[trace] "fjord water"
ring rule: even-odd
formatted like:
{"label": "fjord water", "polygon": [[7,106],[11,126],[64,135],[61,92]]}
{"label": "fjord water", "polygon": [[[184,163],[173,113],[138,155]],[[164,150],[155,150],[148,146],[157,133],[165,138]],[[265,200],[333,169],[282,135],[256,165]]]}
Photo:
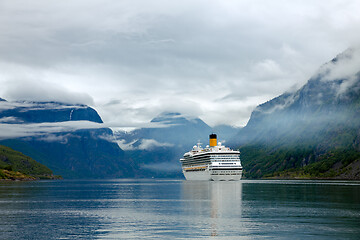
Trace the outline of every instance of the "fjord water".
{"label": "fjord water", "polygon": [[288,181],[262,180],[256,181],[244,180],[236,182],[218,182],[171,180],[140,180],[123,179],[119,180],[74,180],[0,183],[0,239],[199,239],[351,239],[360,239],[360,182],[332,181]]}

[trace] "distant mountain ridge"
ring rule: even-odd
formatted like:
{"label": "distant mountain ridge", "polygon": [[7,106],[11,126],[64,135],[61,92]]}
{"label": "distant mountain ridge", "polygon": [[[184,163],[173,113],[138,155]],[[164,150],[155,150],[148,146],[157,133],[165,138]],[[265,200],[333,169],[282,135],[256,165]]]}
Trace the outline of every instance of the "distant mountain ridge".
{"label": "distant mountain ridge", "polygon": [[120,131],[115,133],[116,138],[119,142],[119,144],[136,163],[136,165],[139,170],[139,176],[148,177],[174,177],[178,178],[182,177],[181,168],[179,161],[180,157],[194,145],[199,140],[206,144],[207,135],[211,132],[211,128],[199,118],[186,117],[179,113],[168,112],[164,112],[151,120],[151,123],[155,125],[150,128],[143,128],[137,129],[131,132],[122,132]]}
{"label": "distant mountain ridge", "polygon": [[[8,102],[2,101],[0,104],[0,123],[16,125],[20,127],[24,126],[31,131],[35,128],[37,131],[35,135],[21,137],[9,138],[0,141],[0,144],[10,147],[29,156],[52,169],[56,175],[61,175],[65,178],[100,178],[123,177],[134,177],[134,169],[131,159],[127,158],[122,150],[113,140],[113,134],[111,129],[98,127],[88,129],[86,123],[102,123],[101,118],[93,108],[83,105],[72,105],[55,102]],[[54,132],[41,131],[44,123],[50,126],[50,130],[55,128]],[[66,126],[70,126],[72,123],[75,127],[67,130]],[[57,129],[64,129],[63,131],[55,130]],[[64,123],[67,123],[64,128]]]}
{"label": "distant mountain ridge", "polygon": [[[119,142],[120,146],[126,151],[137,164],[140,174],[147,177],[182,177],[181,168],[179,160],[185,152],[189,151],[197,142],[201,142],[203,146],[208,145],[208,141],[209,134],[213,133],[214,129],[209,126],[199,118],[187,116],[177,112],[163,112],[151,120],[151,124],[157,124],[150,128],[143,128],[128,132],[120,131],[115,133],[116,138]],[[236,132],[232,127],[224,125],[216,129],[220,140],[224,140]]]}
{"label": "distant mountain ridge", "polygon": [[[336,159],[329,160],[329,156],[342,151],[345,158],[351,163],[357,160],[357,155],[360,148],[359,142],[360,136],[360,68],[359,62],[360,54],[358,49],[349,49],[321,67],[319,71],[300,89],[291,93],[285,93],[257,107],[253,112],[247,126],[240,130],[232,142],[234,146],[241,146],[245,168],[249,177],[260,177],[280,171],[292,169],[310,169],[311,164],[322,162],[326,165],[321,171],[317,171],[319,167],[313,169],[312,176],[323,177],[332,177],[341,176],[340,171],[330,173],[331,167],[337,163]],[[350,69],[350,72],[342,73],[342,69]],[[351,153],[351,157],[345,157],[345,153]],[[346,167],[347,163],[343,163],[342,168]]]}

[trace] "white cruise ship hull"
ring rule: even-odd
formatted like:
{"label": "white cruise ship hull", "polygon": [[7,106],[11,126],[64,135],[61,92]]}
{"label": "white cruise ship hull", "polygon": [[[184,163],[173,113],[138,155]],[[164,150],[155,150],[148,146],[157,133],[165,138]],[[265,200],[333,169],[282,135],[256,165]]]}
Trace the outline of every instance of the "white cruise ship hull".
{"label": "white cruise ship hull", "polygon": [[242,175],[242,171],[237,172],[239,173],[233,174],[232,173],[226,174],[227,173],[223,174],[215,174],[217,175],[212,174],[211,176],[211,180],[214,181],[236,181],[240,180]]}
{"label": "white cruise ship hull", "polygon": [[202,180],[207,181],[211,180],[210,172],[209,171],[195,172],[189,172],[183,171],[185,179],[188,180]]}
{"label": "white cruise ship hull", "polygon": [[240,180],[242,175],[242,171],[231,171],[233,170],[217,171],[208,170],[202,171],[185,171],[183,168],[183,173],[186,180],[193,180],[197,181],[201,180],[206,181],[236,181]]}

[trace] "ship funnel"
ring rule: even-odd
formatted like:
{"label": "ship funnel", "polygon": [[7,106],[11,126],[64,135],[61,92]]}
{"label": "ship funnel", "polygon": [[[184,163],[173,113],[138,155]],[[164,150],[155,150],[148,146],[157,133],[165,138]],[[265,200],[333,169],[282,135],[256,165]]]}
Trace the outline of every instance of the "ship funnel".
{"label": "ship funnel", "polygon": [[209,143],[210,147],[218,146],[217,145],[217,135],[215,134],[210,134],[209,139],[209,141],[210,145]]}

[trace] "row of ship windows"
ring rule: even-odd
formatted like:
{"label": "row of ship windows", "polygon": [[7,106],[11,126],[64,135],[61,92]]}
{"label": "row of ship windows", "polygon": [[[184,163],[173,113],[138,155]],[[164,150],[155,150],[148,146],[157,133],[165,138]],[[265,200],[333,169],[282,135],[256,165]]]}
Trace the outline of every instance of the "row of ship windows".
{"label": "row of ship windows", "polygon": [[[207,165],[211,164],[207,162],[183,162],[183,166],[189,166],[187,167],[192,166]],[[222,163],[225,165],[229,165],[227,164],[231,165],[235,165],[234,164],[236,165],[236,163]],[[218,167],[222,167],[220,166],[215,166]]]}
{"label": "row of ship windows", "polygon": [[229,170],[231,171],[218,171],[214,172],[214,170],[211,175],[241,175],[241,172],[239,171],[233,171]]}
{"label": "row of ship windows", "polygon": [[193,165],[207,165],[211,163],[207,161],[184,161],[183,164],[184,166]]}
{"label": "row of ship windows", "polygon": [[223,158],[221,159],[211,159],[213,160],[207,159],[185,159],[181,161],[184,162],[211,162],[209,161],[214,162],[227,162],[232,161],[230,162],[236,161],[240,161],[240,159],[238,158]]}
{"label": "row of ship windows", "polygon": [[234,159],[239,159],[239,156],[235,155],[218,156],[211,156],[202,155],[198,156],[184,156],[185,159],[204,159],[202,158],[211,159],[229,159],[227,158]]}
{"label": "row of ship windows", "polygon": [[186,157],[183,159],[188,160],[209,160],[210,162],[210,158],[205,156],[203,157]]}
{"label": "row of ship windows", "polygon": [[237,158],[238,159],[219,159],[210,161],[209,159],[185,159],[181,161],[184,165],[188,165],[192,164],[196,165],[205,164],[210,164],[212,162],[238,162],[241,160]]}
{"label": "row of ship windows", "polygon": [[[235,170],[229,170],[223,171],[215,170],[217,171],[212,171],[212,175],[218,175],[227,174],[231,173],[231,174],[235,173],[239,175],[240,175],[240,171],[243,169],[239,169]],[[193,169],[185,170],[185,172],[189,172],[204,171],[207,169],[203,168],[201,169]]]}
{"label": "row of ship windows", "polygon": [[210,175],[241,175],[241,173],[222,173],[216,174],[218,173],[214,174],[214,173]]}
{"label": "row of ship windows", "polygon": [[191,172],[200,171],[204,171],[207,169],[191,169],[189,170],[185,170],[185,172]]}
{"label": "row of ship windows", "polygon": [[219,159],[210,161],[209,159],[185,159],[180,162],[187,164],[185,163],[198,163],[196,164],[203,163],[220,162],[238,162],[241,160],[239,159]]}
{"label": "row of ship windows", "polygon": [[[232,164],[234,162],[239,162],[239,159],[234,159],[236,160],[216,160],[212,162],[226,162],[226,164]],[[229,162],[231,163],[228,163]]]}
{"label": "row of ship windows", "polygon": [[[183,166],[186,167],[193,167],[206,166],[210,164],[207,163],[183,163]],[[237,166],[236,167],[240,165],[241,164],[237,165],[235,164],[237,163],[223,163],[223,165],[213,166],[211,167],[215,168],[228,167],[233,167]]]}
{"label": "row of ship windows", "polygon": [[227,170],[225,171],[233,170],[231,171],[238,170],[242,170],[242,168],[240,167],[236,168],[232,167],[227,168],[227,166],[221,166],[217,167],[213,167],[212,170],[218,172],[222,171],[220,170]]}

